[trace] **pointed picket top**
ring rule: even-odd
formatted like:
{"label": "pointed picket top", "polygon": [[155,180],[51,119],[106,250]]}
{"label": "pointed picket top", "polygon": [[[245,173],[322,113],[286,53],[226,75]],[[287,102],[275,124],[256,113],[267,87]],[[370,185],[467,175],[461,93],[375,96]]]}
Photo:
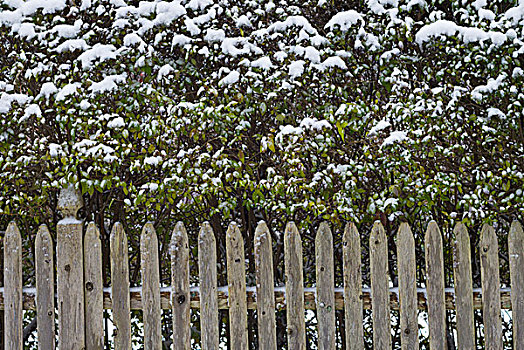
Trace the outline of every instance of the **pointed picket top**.
{"label": "pointed picket top", "polygon": [[201,335],[201,344],[203,350],[210,349],[219,349],[219,343],[218,308],[217,281],[217,265],[216,240],[211,225],[206,221],[201,227],[199,235],[198,248],[198,259],[200,287],[200,313]]}
{"label": "pointed picket top", "polygon": [[316,263],[316,275],[317,283],[316,304],[318,324],[318,350],[335,349],[335,302],[334,279],[333,239],[331,230],[327,222],[322,222],[318,229],[315,241]]}
{"label": "pointed picket top", "polygon": [[190,318],[189,262],[189,248],[187,230],[182,222],[178,222],[175,227],[172,233],[170,246],[171,262],[172,300],[173,326],[173,348],[180,349],[190,348],[191,337]]}
{"label": "pointed picket top", "polygon": [[346,349],[364,350],[364,346],[362,294],[361,255],[360,235],[354,223],[348,223],[345,228],[343,235],[343,268],[344,290],[344,301],[345,319],[353,322],[346,322]]}
{"label": "pointed picket top", "polygon": [[488,224],[484,224],[481,231],[480,244],[481,281],[482,285],[482,296],[485,344],[486,349],[500,350],[503,348],[502,339],[502,329],[500,309],[500,285],[499,270],[498,247],[498,240],[494,228]]}
{"label": "pointed picket top", "polygon": [[524,348],[524,232],[521,225],[518,221],[513,221],[513,222],[510,228],[508,240],[510,267],[511,279],[511,298],[513,322],[513,349],[520,349]]}
{"label": "pointed picket top", "polygon": [[453,267],[454,271],[455,297],[457,325],[457,343],[459,349],[469,349],[473,350],[475,347],[475,336],[472,279],[471,253],[469,233],[464,223],[458,222],[454,229],[455,238],[453,255],[454,259]]}
{"label": "pointed picket top", "polygon": [[370,248],[370,263],[371,285],[373,332],[373,339],[374,349],[391,349],[390,315],[389,300],[388,260],[388,248],[387,239],[384,228],[380,221],[375,221],[371,232],[369,244]]}
{"label": "pointed picket top", "polygon": [[397,239],[398,276],[399,288],[400,316],[401,330],[401,345],[402,349],[410,349],[414,350],[419,348],[418,337],[417,295],[416,282],[416,269],[415,246],[414,238],[409,224],[405,222],[400,225],[398,232]]}
{"label": "pointed picket top", "polygon": [[23,331],[22,286],[22,253],[21,234],[15,222],[11,221],[8,226],[5,233],[4,242],[4,303],[5,314],[4,323],[5,328],[4,339],[6,349],[22,349],[23,345],[23,339],[22,335]]}
{"label": "pointed picket top", "polygon": [[276,334],[275,307],[273,267],[272,250],[272,241],[269,229],[265,222],[259,222],[255,231],[254,244],[256,279],[256,295],[258,323],[259,345],[259,350],[276,350]]}

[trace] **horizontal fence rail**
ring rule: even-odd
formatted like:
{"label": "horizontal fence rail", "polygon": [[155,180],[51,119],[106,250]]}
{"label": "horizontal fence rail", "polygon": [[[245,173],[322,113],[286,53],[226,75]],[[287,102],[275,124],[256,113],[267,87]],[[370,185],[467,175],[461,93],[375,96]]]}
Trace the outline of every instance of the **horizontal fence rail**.
{"label": "horizontal fence rail", "polygon": [[[22,304],[24,310],[36,310],[36,302],[35,304],[36,291],[36,287],[24,287],[22,290]],[[143,306],[141,294],[141,287],[129,287],[130,310],[142,310]],[[275,310],[282,310],[286,308],[286,298],[285,287],[274,286]],[[172,308],[172,296],[171,287],[160,287],[160,302],[161,309],[168,310]],[[304,290],[304,310],[315,310],[317,307],[315,299],[316,288],[310,288],[306,287]],[[228,300],[228,286],[222,286],[217,288],[217,293],[218,309],[223,310],[229,309]],[[257,310],[256,287],[249,285],[246,289],[247,308],[251,310]],[[449,310],[456,310],[456,296],[454,288],[445,288],[445,307]],[[501,309],[511,310],[512,309],[510,288],[500,288]],[[201,292],[198,287],[190,287],[190,307],[193,309],[200,309]],[[396,311],[400,309],[399,302],[399,289],[396,287],[389,289],[389,304],[391,309]],[[427,290],[424,288],[417,288],[417,308],[420,310],[427,310]],[[343,288],[334,288],[335,302],[335,310],[344,310],[344,292]],[[361,294],[362,305],[364,310],[371,310],[371,288],[363,288]],[[478,310],[482,309],[482,292],[481,288],[473,288],[473,309]],[[112,309],[112,301],[111,288],[107,287],[103,289],[103,309]],[[4,310],[4,287],[0,288],[0,310]]]}
{"label": "horizontal fence rail", "polygon": [[[238,225],[232,222],[226,234],[227,286],[217,286],[216,242],[211,225],[202,224],[198,239],[199,286],[190,286],[190,258],[187,232],[182,222],[175,226],[170,239],[171,287],[160,287],[158,245],[156,230],[150,222],[144,226],[140,239],[141,287],[130,287],[127,235],[122,225],[114,224],[110,239],[111,288],[102,288],[101,243],[98,228],[90,223],[84,233],[84,223],[76,219],[76,212],[82,205],[73,189],[68,189],[59,197],[59,205],[65,217],[57,226],[56,255],[49,231],[44,225],[39,228],[35,242],[36,287],[22,287],[22,246],[21,233],[14,221],[9,225],[3,238],[5,287],[0,288],[0,309],[4,310],[5,328],[3,336],[8,349],[22,349],[22,310],[37,310],[39,340],[44,347],[54,349],[57,332],[59,348],[100,349],[104,341],[103,309],[111,309],[113,322],[116,329],[113,340],[116,349],[129,349],[131,342],[130,310],[143,310],[144,350],[161,348],[161,310],[172,310],[173,343],[176,348],[189,348],[191,343],[190,309],[200,309],[202,344],[204,349],[219,349],[218,310],[229,310],[230,327],[235,330],[228,342],[233,350],[247,348],[247,310],[257,310],[263,322],[259,324],[260,349],[276,349],[275,332],[275,311],[286,309],[288,349],[303,349],[305,344],[305,310],[316,310],[318,322],[318,349],[333,349],[336,339],[335,310],[345,310],[346,318],[353,317],[352,325],[345,328],[347,345],[353,349],[363,349],[362,322],[363,309],[372,309],[373,344],[376,350],[391,347],[391,310],[399,310],[403,348],[418,348],[417,310],[426,310],[431,348],[446,348],[445,310],[457,310],[457,341],[460,348],[466,348],[475,343],[473,310],[482,309],[486,349],[502,349],[501,309],[512,309],[514,349],[520,349],[524,343],[524,234],[521,224],[516,221],[512,223],[508,237],[511,288],[501,288],[499,279],[498,240],[493,227],[484,224],[478,249],[481,266],[481,288],[473,288],[471,274],[471,251],[467,229],[460,223],[455,226],[454,265],[454,288],[444,288],[442,235],[435,222],[429,223],[424,244],[426,269],[425,288],[417,288],[415,248],[412,232],[407,224],[402,224],[396,234],[399,286],[390,289],[387,239],[381,221],[375,222],[370,235],[369,250],[371,287],[362,287],[360,234],[354,224],[347,224],[342,240],[343,286],[335,286],[334,271],[333,234],[327,222],[320,225],[315,242],[316,288],[304,288],[302,244],[300,233],[294,223],[288,223],[284,235],[284,259],[286,282],[284,286],[273,286],[272,242],[267,224],[260,222],[255,233],[254,249],[256,270],[254,286],[246,284],[246,268],[243,236]],[[58,333],[55,329],[55,304],[58,310]]]}

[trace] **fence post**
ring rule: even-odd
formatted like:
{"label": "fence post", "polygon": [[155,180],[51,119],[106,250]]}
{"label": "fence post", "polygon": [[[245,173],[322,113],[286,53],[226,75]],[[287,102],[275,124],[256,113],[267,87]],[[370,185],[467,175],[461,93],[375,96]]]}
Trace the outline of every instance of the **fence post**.
{"label": "fence post", "polygon": [[373,330],[373,349],[387,349],[391,348],[390,313],[389,302],[388,273],[388,253],[387,240],[384,228],[380,222],[376,221],[373,226],[370,238],[370,263],[371,285],[372,310]]}
{"label": "fence post", "polygon": [[170,243],[172,294],[171,298],[172,302],[173,324],[173,345],[175,349],[189,349],[191,345],[190,310],[189,250],[188,236],[183,222],[178,222],[173,230]]}
{"label": "fence post", "polygon": [[335,349],[335,333],[336,329],[335,324],[334,262],[333,253],[333,238],[332,233],[327,222],[322,222],[317,232],[315,243],[317,289],[316,298],[316,304],[318,324],[318,349],[322,350]]}
{"label": "fence post", "polygon": [[428,226],[425,237],[426,280],[428,311],[428,319],[430,343],[430,349],[441,350],[446,349],[446,329],[445,306],[445,293],[442,238],[440,231],[435,221],[431,221]]}
{"label": "fence post", "polygon": [[36,236],[35,247],[35,255],[36,293],[37,326],[38,342],[38,346],[39,350],[55,350],[55,313],[54,276],[54,263],[53,241],[46,225],[41,225]]}
{"label": "fence post", "polygon": [[363,350],[364,346],[363,319],[362,294],[361,259],[361,252],[360,235],[354,223],[346,224],[343,236],[343,268],[344,290],[344,299],[346,338],[346,349]]}
{"label": "fence post", "polygon": [[83,250],[83,238],[82,221],[76,219],[76,213],[83,206],[81,194],[74,186],[70,186],[61,190],[58,200],[58,209],[63,214],[63,219],[58,222],[57,229],[57,286],[59,326],[59,345],[60,349],[80,350],[85,348],[84,321]]}
{"label": "fence post", "polygon": [[22,323],[23,319],[22,300],[22,248],[20,231],[13,220],[8,226],[5,234],[4,247],[4,279],[5,287],[4,291],[5,325],[5,349],[21,350],[23,348],[22,339]]}

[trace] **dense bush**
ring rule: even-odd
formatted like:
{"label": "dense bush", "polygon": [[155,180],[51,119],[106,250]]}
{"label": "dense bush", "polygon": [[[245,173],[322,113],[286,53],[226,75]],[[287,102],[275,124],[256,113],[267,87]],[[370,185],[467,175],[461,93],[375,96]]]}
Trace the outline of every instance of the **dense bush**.
{"label": "dense bush", "polygon": [[[419,244],[428,221],[436,219],[446,234],[457,220],[469,224],[474,244],[480,223],[491,222],[501,231],[524,213],[524,107],[524,1],[508,0],[444,1],[440,0],[282,1],[186,0],[171,2],[81,0],[67,4],[65,0],[0,0],[0,228],[13,218],[22,224],[27,243],[34,237],[36,223],[55,224],[59,217],[55,209],[58,190],[67,183],[78,183],[86,201],[83,217],[97,222],[102,230],[107,263],[109,226],[116,221],[125,222],[133,247],[137,248],[139,225],[153,219],[162,241],[162,255],[167,255],[167,242],[175,221],[183,220],[193,234],[204,219],[212,222],[223,258],[225,225],[233,218],[243,225],[248,252],[252,250],[252,235],[258,219],[269,222],[279,253],[283,244],[279,236],[287,219],[299,222],[306,243],[310,243],[319,220],[329,220],[335,229],[337,250],[340,255],[340,230],[346,221],[357,221],[365,244],[371,222],[380,218],[392,238],[400,220],[411,222]],[[445,236],[448,251],[453,238]],[[281,269],[275,282],[284,281]],[[312,255],[312,244],[304,250]]]}

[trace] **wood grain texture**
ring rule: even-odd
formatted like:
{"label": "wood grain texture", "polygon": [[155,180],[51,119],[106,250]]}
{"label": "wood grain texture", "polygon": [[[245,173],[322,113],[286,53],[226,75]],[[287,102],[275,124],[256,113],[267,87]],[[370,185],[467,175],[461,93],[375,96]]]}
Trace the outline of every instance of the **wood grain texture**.
{"label": "wood grain texture", "polygon": [[244,350],[248,348],[247,316],[246,286],[244,244],[242,235],[237,224],[233,222],[229,226],[226,235],[227,274],[229,299],[230,344],[232,350]]}
{"label": "wood grain texture", "polygon": [[500,305],[501,306],[499,289],[500,287],[498,250],[498,241],[493,227],[486,224],[482,227],[480,242],[480,255],[482,288],[483,310],[485,345],[486,349],[495,350],[502,350],[503,346],[502,339],[502,331]]}
{"label": "wood grain texture", "polygon": [[104,347],[104,331],[103,308],[103,291],[102,268],[102,248],[99,231],[93,222],[88,225],[84,241],[84,266],[85,286],[84,290],[85,294],[85,307],[86,337],[86,350],[102,350]]}
{"label": "wood grain texture", "polygon": [[475,350],[475,335],[474,320],[473,297],[471,257],[471,252],[469,234],[465,225],[459,222],[455,227],[454,231],[455,235],[454,252],[454,279],[456,299],[457,337],[458,348],[466,350]]}
{"label": "wood grain texture", "polygon": [[173,323],[173,345],[174,349],[190,349],[191,345],[190,310],[189,275],[189,246],[187,232],[183,223],[178,221],[172,233],[170,247],[171,261],[172,301]]}
{"label": "wood grain texture", "polygon": [[54,350],[56,338],[55,331],[55,316],[54,271],[54,251],[52,238],[46,225],[41,225],[38,230],[35,242],[35,264],[36,286],[36,299],[38,346],[38,350]]}
{"label": "wood grain texture", "polygon": [[198,249],[199,267],[200,289],[200,316],[202,349],[205,350],[219,349],[218,304],[217,281],[217,266],[216,239],[210,224],[207,222],[202,225],[199,235]]}
{"label": "wood grain texture", "polygon": [[144,349],[149,350],[162,349],[161,317],[160,296],[159,259],[158,254],[158,242],[156,232],[152,223],[148,222],[143,228],[140,241],[141,270],[142,284],[142,295],[144,308],[143,311],[144,333]]}
{"label": "wood grain texture", "polygon": [[371,285],[372,312],[373,328],[373,346],[375,350],[384,349],[391,349],[390,319],[388,277],[388,263],[387,240],[384,229],[380,221],[376,221],[373,226],[369,241],[370,249],[370,263]]}
{"label": "wood grain texture", "polygon": [[346,349],[364,350],[363,318],[362,285],[361,266],[361,256],[360,235],[354,223],[346,224],[343,236],[343,269],[344,289],[346,344]]}
{"label": "wood grain texture", "polygon": [[322,222],[319,227],[315,240],[316,270],[317,300],[316,299],[317,309],[318,333],[318,349],[322,350],[335,349],[335,333],[336,329],[335,322],[335,304],[334,281],[333,239],[331,230],[329,226],[326,222]]}
{"label": "wood grain texture", "polygon": [[58,311],[58,331],[60,348],[65,349],[80,350],[85,348],[84,289],[83,239],[83,222],[72,217],[67,217],[57,223],[57,249],[56,253],[57,265],[57,289]]}
{"label": "wood grain texture", "polygon": [[20,350],[23,348],[23,328],[22,285],[22,250],[21,235],[16,223],[12,221],[8,226],[4,238],[4,294],[5,301],[4,324],[4,341],[5,349]]}
{"label": "wood grain texture", "polygon": [[284,249],[286,289],[286,305],[288,350],[306,350],[305,325],[304,296],[302,244],[299,232],[295,224],[291,222],[287,224],[284,236]]}
{"label": "wood grain texture", "polygon": [[445,304],[444,283],[443,249],[441,233],[435,221],[431,221],[428,226],[425,237],[426,280],[428,299],[428,319],[430,343],[431,350],[447,350],[446,335]]}
{"label": "wood grain texture", "polygon": [[513,324],[513,349],[524,349],[524,232],[522,226],[518,221],[514,221],[511,226],[508,238],[510,268],[511,280],[511,297]]}
{"label": "wood grain texture", "polygon": [[273,266],[272,243],[271,235],[265,222],[260,222],[257,226],[255,233],[254,244],[255,263],[256,275],[256,285],[258,329],[258,344],[260,350],[276,350],[277,347],[276,336],[275,304]]}
{"label": "wood grain texture", "polygon": [[114,339],[114,346],[115,350],[127,350],[131,349],[130,305],[129,278],[128,248],[127,237],[121,224],[117,222],[113,227],[110,239],[111,269],[111,286],[113,323],[115,328],[113,333]]}
{"label": "wood grain texture", "polygon": [[405,350],[416,350],[419,348],[418,335],[417,297],[416,280],[416,269],[415,246],[414,238],[411,229],[407,223],[401,223],[397,237],[398,276],[399,284],[399,292],[401,335],[401,348]]}

